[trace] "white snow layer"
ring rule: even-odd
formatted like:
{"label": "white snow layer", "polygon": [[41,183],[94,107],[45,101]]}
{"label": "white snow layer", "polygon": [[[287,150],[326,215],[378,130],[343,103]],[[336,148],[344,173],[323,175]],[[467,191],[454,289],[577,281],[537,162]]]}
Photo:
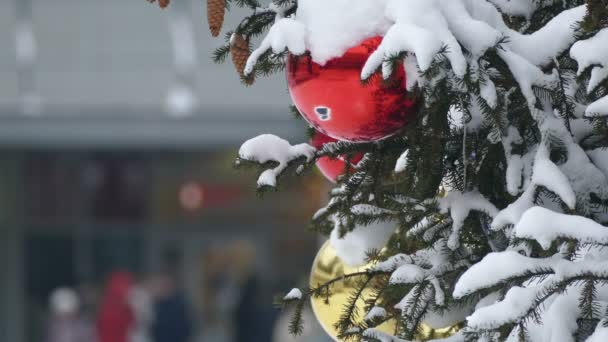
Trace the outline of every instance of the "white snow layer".
{"label": "white snow layer", "polygon": [[605,96],[592,103],[587,107],[585,115],[588,117],[593,117],[608,116],[608,96]]}
{"label": "white snow layer", "polygon": [[[579,75],[591,66],[591,77],[588,84],[587,92],[590,93],[603,81],[608,77],[608,29],[603,29],[594,36],[586,40],[582,40],[575,43],[570,50],[570,56],[578,62],[578,73]],[[589,117],[604,116],[608,115],[608,96],[605,96],[590,104],[585,111],[585,115]]]}
{"label": "white snow layer", "polygon": [[296,20],[302,23],[306,28],[306,47],[311,53],[313,60],[318,63],[323,64],[333,58],[341,56],[345,51],[366,39],[385,34],[390,24],[388,20],[384,15],[384,9],[388,0],[300,0],[298,4],[298,9],[296,15]]}
{"label": "white snow layer", "polygon": [[[245,72],[250,74],[261,54],[271,48],[276,54],[288,50],[298,56],[308,50],[316,63],[323,64],[331,59],[343,55],[345,51],[370,37],[384,36],[382,43],[370,57],[361,73],[363,79],[369,77],[388,58],[403,52],[409,52],[415,55],[416,63],[406,57],[405,69],[411,73],[418,68],[422,71],[427,70],[443,46],[447,48],[444,52],[457,76],[463,76],[467,70],[468,64],[462,47],[472,54],[471,63],[476,64],[476,58],[484,54],[487,50],[506,38],[500,55],[509,65],[528,98],[532,101],[531,86],[555,83],[555,75],[545,75],[537,66],[546,65],[575,42],[574,24],[582,19],[587,7],[581,6],[563,11],[541,29],[529,35],[524,35],[508,28],[496,6],[508,13],[523,15],[527,17],[541,5],[525,0],[512,1],[500,0],[323,0],[299,0],[297,14],[290,18],[283,18],[282,13],[278,13],[276,21],[261,44],[249,58]],[[486,88],[484,99],[488,98],[491,107],[493,95],[489,95]],[[418,80],[414,77],[407,85],[409,90]]]}
{"label": "white snow layer", "polygon": [[504,300],[486,307],[478,309],[471,315],[467,319],[468,326],[478,329],[492,328],[500,324],[511,323],[515,322],[522,316],[531,309],[534,304],[534,300],[538,293],[533,289],[518,287],[512,287],[507,293]]}
{"label": "white snow layer", "polygon": [[262,134],[243,143],[239,151],[239,156],[241,159],[255,162],[262,164],[269,162],[275,162],[279,164],[273,169],[268,169],[261,174],[258,179],[258,187],[267,186],[276,186],[277,178],[285,169],[290,162],[301,157],[305,157],[307,161],[311,161],[314,157],[316,150],[315,148],[305,143],[292,146],[288,141],[271,134]]}
{"label": "white snow layer", "polygon": [[599,148],[587,152],[588,155],[595,165],[608,177],[608,148]]}
{"label": "white snow layer", "polygon": [[512,149],[514,144],[521,144],[523,140],[518,130],[514,127],[510,126],[507,131],[506,135],[502,137],[502,144],[505,151],[505,157],[507,162],[506,179],[507,189],[510,194],[514,196],[520,193],[523,179],[524,163],[521,155],[513,154]]}
{"label": "white snow layer", "polygon": [[[534,341],[549,342],[575,342],[574,335],[577,329],[577,320],[581,314],[579,304],[582,288],[573,281],[584,275],[592,275],[602,278],[608,276],[608,264],[605,260],[605,253],[599,248],[591,249],[585,248],[583,255],[571,260],[558,253],[552,257],[543,259],[524,256],[514,251],[491,253],[464,273],[455,286],[454,297],[461,298],[479,290],[497,286],[514,277],[536,275],[536,278],[526,282],[520,287],[511,288],[503,300],[497,301],[498,297],[494,296],[482,305],[478,305],[475,312],[467,318],[468,326],[475,329],[495,329],[507,323],[517,323],[528,317],[532,309],[540,304],[542,324],[531,322],[527,326]],[[583,218],[569,218],[557,213],[546,213],[547,209],[533,208],[525,214],[520,225],[515,228],[518,232],[523,225],[531,235],[536,235],[540,241],[578,235],[583,240],[590,236],[601,234],[596,223]],[[596,299],[603,313],[608,296],[605,285],[598,285]],[[559,284],[570,284],[567,291],[551,296],[546,295]],[[544,224],[556,226],[557,234],[549,233]],[[583,227],[580,233],[569,224],[574,224],[578,227]],[[534,220],[527,219],[528,215],[535,216]],[[550,216],[545,224],[546,215]],[[562,223],[562,219],[568,220]],[[535,229],[539,231],[530,232]]]}
{"label": "white snow layer", "polygon": [[396,163],[394,171],[397,173],[404,172],[407,166],[407,159],[409,154],[409,150],[407,150],[401,154]]}
{"label": "white snow layer", "polygon": [[425,279],[426,275],[425,270],[420,267],[416,265],[410,264],[405,264],[396,269],[392,274],[389,282],[392,284],[410,284],[414,283],[421,282]]}
{"label": "white snow layer", "polygon": [[588,85],[587,92],[590,93],[608,76],[608,28],[599,31],[594,37],[576,42],[570,49],[570,56],[578,62],[578,75],[582,74],[587,69],[591,66],[591,78]]}
{"label": "white snow layer", "polygon": [[363,337],[369,338],[373,338],[375,340],[382,342],[410,342],[393,336],[385,333],[377,329],[366,329],[363,333]]}
{"label": "white snow layer", "polygon": [[606,323],[606,319],[602,319],[598,324],[595,331],[594,332],[586,341],[587,342],[603,342],[608,341],[608,328],[604,327]]}
{"label": "white snow layer", "polygon": [[283,299],[287,301],[293,300],[297,300],[301,299],[303,295],[300,289],[296,288],[294,288],[286,295],[285,295]]}
{"label": "white snow layer", "polygon": [[434,329],[440,329],[464,322],[468,316],[472,313],[472,306],[465,304],[462,306],[458,306],[454,308],[446,310],[429,310],[425,315],[423,319],[424,323],[430,327]]}
{"label": "white snow layer", "polygon": [[[606,176],[601,170],[599,166],[592,163],[590,158],[580,146],[574,142],[573,138],[565,127],[562,121],[553,115],[548,115],[543,112],[539,112],[539,128],[544,136],[552,135],[557,136],[563,143],[567,150],[567,161],[557,166],[549,159],[547,150],[543,145],[523,156],[526,160],[525,166],[532,164],[533,173],[529,175],[524,166],[524,179],[525,189],[522,195],[507,207],[498,213],[492,223],[492,229],[498,230],[510,225],[515,225],[519,220],[525,211],[534,206],[534,197],[537,186],[542,185],[555,193],[572,209],[576,204],[576,198],[575,194],[584,195],[594,192],[600,194],[608,194],[606,186]],[[534,155],[534,164],[527,161],[530,155]]]}
{"label": "white snow layer", "polygon": [[367,261],[367,252],[374,250],[379,250],[385,246],[391,236],[398,227],[398,223],[393,221],[389,222],[379,222],[364,226],[360,225],[356,226],[354,230],[348,232],[340,239],[340,227],[339,220],[336,220],[336,224],[330,236],[330,242],[336,253],[341,260],[348,265],[354,267],[365,265]]}
{"label": "white snow layer", "polygon": [[475,191],[464,193],[453,191],[443,198],[438,200],[440,209],[442,213],[447,214],[449,212],[453,222],[452,227],[452,232],[448,241],[448,247],[454,250],[459,247],[460,232],[464,224],[465,219],[467,218],[472,210],[483,212],[492,217],[496,216],[498,212],[497,208],[482,195],[479,192]]}
{"label": "white snow layer", "polygon": [[387,313],[385,309],[381,307],[377,306],[375,306],[369,311],[365,317],[366,322],[367,321],[372,321],[376,319],[381,319],[386,317]]}
{"label": "white snow layer", "polygon": [[[389,284],[411,284],[420,283],[426,280],[430,282],[434,288],[435,298],[435,304],[442,306],[444,303],[445,295],[436,276],[431,273],[431,271],[424,269],[416,265],[410,264],[405,264],[396,269],[392,274],[389,280]],[[407,303],[408,301],[401,300],[401,303]],[[399,309],[399,304],[395,307]]]}
{"label": "white snow layer", "polygon": [[570,184],[569,180],[555,164],[550,160],[547,148],[543,145],[541,145],[537,152],[533,168],[532,184],[543,186],[556,194],[567,204],[569,208],[574,209],[576,202],[576,196]]}
{"label": "white snow layer", "polygon": [[255,63],[264,52],[271,48],[274,53],[280,53],[287,49],[297,55],[301,55],[306,51],[304,39],[306,34],[305,27],[302,23],[290,18],[282,18],[275,23],[270,29],[267,35],[258,48],[252,52],[247,62],[244,72],[245,74],[249,74],[253,69]]}
{"label": "white snow layer", "polygon": [[375,216],[383,214],[395,214],[395,212],[387,209],[381,208],[378,207],[370,204],[357,204],[353,206],[352,206],[350,210],[351,213],[357,215],[364,215]]}
{"label": "white snow layer", "polygon": [[545,65],[553,60],[553,58],[565,51],[575,42],[575,24],[583,19],[586,13],[586,6],[579,6],[562,12],[556,16],[541,29],[529,35],[522,35],[510,29],[507,35],[511,41],[507,44],[512,51],[522,56],[535,65]]}
{"label": "white snow layer", "polygon": [[509,14],[515,16],[523,16],[529,19],[537,9],[538,2],[534,1],[526,0],[490,0],[493,4],[500,8],[503,13]]}
{"label": "white snow layer", "polygon": [[483,260],[474,265],[466,272],[461,277],[456,284],[453,295],[458,299],[479,290],[491,287],[504,280],[525,274],[529,270],[533,270],[541,267],[545,265],[544,259],[535,259],[526,257],[514,251],[507,251],[498,253],[491,253],[485,256]]}
{"label": "white snow layer", "polygon": [[542,207],[533,207],[525,212],[515,227],[515,233],[517,237],[536,240],[545,250],[550,248],[553,241],[563,238],[576,240],[582,243],[592,243],[608,245],[608,228],[601,225],[590,219],[579,216],[561,214]]}

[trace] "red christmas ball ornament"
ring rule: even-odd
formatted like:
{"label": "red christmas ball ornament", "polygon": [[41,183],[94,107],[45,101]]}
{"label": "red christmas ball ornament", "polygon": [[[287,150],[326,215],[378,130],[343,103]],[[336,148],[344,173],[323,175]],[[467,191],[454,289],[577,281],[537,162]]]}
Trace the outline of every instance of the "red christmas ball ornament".
{"label": "red christmas ball ornament", "polygon": [[341,57],[330,60],[323,66],[314,62],[309,55],[298,56],[290,55],[287,62],[287,80],[290,93],[295,105],[306,120],[319,131],[336,139],[354,142],[374,141],[393,135],[406,125],[409,119],[415,115],[415,102],[407,97],[405,82],[406,76],[403,68],[397,68],[396,75],[386,82],[378,75],[373,75],[367,84],[363,84],[360,79],[361,71],[368,58],[377,48],[382,40],[381,36],[366,40],[357,46],[350,49]]}
{"label": "red christmas ball ornament", "polygon": [[[354,172],[358,164],[363,159],[363,153],[356,153],[348,162],[346,156],[340,156],[336,158],[322,157],[317,160],[316,165],[323,175],[330,181],[335,183],[340,176],[344,175],[347,171]],[[322,149],[325,144],[337,142],[337,140],[317,131],[311,141],[311,145],[318,150]]]}

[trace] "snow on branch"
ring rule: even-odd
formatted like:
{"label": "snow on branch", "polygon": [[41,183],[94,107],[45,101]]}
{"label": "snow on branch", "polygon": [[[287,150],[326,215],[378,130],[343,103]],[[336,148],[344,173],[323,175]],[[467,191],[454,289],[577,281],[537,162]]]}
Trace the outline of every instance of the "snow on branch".
{"label": "snow on branch", "polygon": [[293,288],[288,294],[284,296],[283,300],[288,301],[298,300],[302,299],[303,295],[303,294],[301,290],[297,288]]}
{"label": "snow on branch", "polygon": [[[602,162],[595,165],[591,162],[590,158],[580,146],[574,142],[573,138],[560,120],[552,115],[547,115],[539,122],[539,128],[545,138],[550,135],[559,139],[567,151],[567,161],[558,166],[549,159],[549,152],[545,143],[539,145],[536,149],[529,152],[526,156],[534,154],[534,163],[532,167],[532,173],[527,186],[520,197],[498,213],[494,219],[491,226],[493,230],[499,230],[508,225],[515,225],[526,211],[535,205],[535,194],[538,186],[543,186],[558,195],[569,208],[574,208],[576,204],[576,195],[585,196],[593,192],[601,194],[608,193],[606,176],[602,171]],[[594,157],[602,157],[600,153]]]}
{"label": "snow on branch", "polygon": [[386,0],[359,0],[355,6],[349,1],[304,0],[298,2],[298,9],[295,16],[288,18],[279,18],[271,28],[259,47],[252,54],[248,60],[245,73],[249,74],[262,54],[272,48],[273,52],[279,53],[287,49],[293,54],[300,55],[309,50],[314,61],[320,64],[324,64],[331,59],[342,55],[346,50],[367,38],[382,35],[389,26],[388,21],[383,14]]}
{"label": "snow on branch", "polygon": [[570,184],[569,180],[559,168],[550,160],[547,148],[542,143],[537,152],[533,168],[532,184],[543,186],[558,195],[570,209],[574,209],[576,202],[576,196]]}
{"label": "snow on branch", "polygon": [[431,303],[432,292],[432,288],[426,284],[415,284],[412,288],[402,300],[396,304],[395,304],[394,308],[401,311],[401,315],[404,317],[409,317],[413,316],[410,313],[415,310],[417,302],[427,303]]}
{"label": "snow on branch", "polygon": [[[387,58],[398,55],[401,51],[407,51],[415,53],[419,68],[424,72],[429,68],[434,58],[441,49],[444,43],[441,39],[428,29],[414,24],[406,23],[397,23],[387,32],[381,44],[375,52],[371,55],[361,71],[361,79],[368,79]],[[466,65],[463,56],[457,66],[461,76],[464,74]],[[452,35],[451,40],[452,44],[456,43],[458,51],[460,48]],[[428,14],[427,16],[438,13],[436,11]],[[429,20],[428,25],[430,26],[433,21]],[[445,27],[443,32],[449,32]]]}
{"label": "snow on branch", "polygon": [[[552,115],[547,115],[538,126],[543,135],[548,137],[550,135],[559,139],[567,151],[567,161],[558,166],[562,173],[567,177],[569,185],[578,196],[588,196],[588,194],[593,192],[598,194],[602,194],[602,197],[608,195],[608,180],[599,168],[590,161],[589,157],[581,146],[575,142],[561,120]],[[566,198],[561,198],[567,203]],[[574,207],[569,205],[572,209]]]}
{"label": "snow on branch", "polygon": [[538,276],[553,275],[544,283],[538,286],[549,288],[556,281],[562,281],[586,274],[591,274],[597,277],[606,277],[608,273],[608,263],[596,260],[592,258],[575,261],[566,260],[559,254],[549,258],[533,258],[522,255],[514,251],[506,251],[495,253],[490,253],[479,262],[467,270],[456,283],[453,294],[455,298],[462,298],[475,292],[501,284],[511,279],[524,276],[530,277],[532,275]]}
{"label": "snow on branch", "polygon": [[597,167],[597,168],[603,172],[606,177],[608,177],[608,148],[599,148],[589,151],[587,151],[587,154],[593,162]]}
{"label": "snow on branch", "polygon": [[380,250],[385,246],[389,239],[395,232],[398,226],[398,222],[394,221],[384,222],[376,222],[366,225],[357,225],[352,231],[348,232],[343,236],[341,236],[343,223],[341,219],[334,216],[334,227],[330,235],[330,241],[337,254],[343,262],[350,266],[356,267],[367,264],[367,253],[373,250]]}
{"label": "snow on branch", "polygon": [[397,214],[396,212],[383,208],[378,207],[370,204],[356,204],[351,207],[350,212],[355,215],[370,216],[377,216],[385,214],[386,215],[393,215]]}
{"label": "snow on branch", "polygon": [[387,0],[357,0],[355,4],[352,0],[299,0],[296,19],[305,25],[307,34],[307,47],[314,61],[322,65],[333,58],[342,56],[348,49],[368,38],[384,35],[391,24],[384,14]]}
{"label": "snow on branch", "polygon": [[385,261],[380,262],[371,269],[375,271],[386,272],[392,272],[399,267],[406,264],[412,264],[415,262],[411,256],[404,254],[399,254],[392,256]]}
{"label": "snow on branch", "polygon": [[446,273],[461,267],[468,266],[467,261],[461,261],[454,263],[450,263],[449,254],[447,247],[447,241],[444,239],[440,239],[432,245],[434,246],[428,248],[419,250],[411,255],[399,254],[393,256],[382,262],[380,262],[370,269],[371,271],[382,272],[393,272],[405,265],[415,265],[418,267],[423,268],[426,276],[440,277]]}
{"label": "snow on branch", "polygon": [[364,319],[366,321],[373,321],[379,319],[386,318],[387,314],[386,310],[383,308],[378,306],[374,306],[366,315]]}
{"label": "snow on branch", "polygon": [[411,341],[404,340],[385,333],[377,329],[372,328],[370,329],[366,329],[363,333],[363,337],[368,338],[372,338],[378,341],[383,342],[409,342]]}
{"label": "snow on branch", "polygon": [[603,342],[608,341],[608,319],[602,319],[598,324],[594,332],[586,341],[587,342]]}
{"label": "snow on branch", "polygon": [[422,235],[432,230],[440,229],[445,227],[446,225],[451,224],[451,220],[446,219],[442,219],[430,217],[425,217],[417,223],[412,226],[407,233],[407,237],[414,237],[418,235]]}
{"label": "snow on branch", "polygon": [[590,104],[587,108],[585,114],[588,117],[603,117],[608,116],[608,96],[605,96]]}
{"label": "snow on branch", "polygon": [[[581,279],[595,279],[600,283],[608,280],[608,262],[599,259],[592,253],[573,260],[566,259],[559,253],[549,258],[531,258],[512,251],[488,254],[481,262],[474,265],[461,276],[454,289],[454,298],[461,298],[481,290],[496,287],[517,279],[524,280],[522,287],[512,287],[502,300],[477,309],[474,314],[467,318],[468,326],[474,329],[490,330],[499,328],[507,324],[522,322],[543,310],[543,336],[559,335],[567,341],[575,341],[571,338],[577,329],[577,320],[581,314],[580,303],[582,294]],[[605,297],[605,291],[600,291],[594,301]]]}
{"label": "snow on branch", "polygon": [[535,305],[535,300],[538,295],[538,288],[525,288],[514,286],[507,293],[504,300],[489,306],[477,309],[474,313],[467,318],[467,325],[475,329],[493,329],[508,323],[514,323],[519,321],[521,317],[525,316],[527,312],[533,309]]}
{"label": "snow on branch", "polygon": [[494,286],[510,279],[532,273],[544,273],[549,266],[554,263],[554,259],[541,259],[531,258],[520,254],[514,251],[504,251],[506,252],[492,253],[488,254],[483,260],[474,265],[462,275],[456,284],[453,294],[455,298],[461,298],[474,292]]}
{"label": "snow on branch", "polygon": [[502,136],[502,143],[505,154],[505,158],[507,163],[506,178],[506,182],[508,193],[514,196],[520,192],[522,186],[524,166],[524,161],[521,155],[515,154],[512,152],[514,144],[521,144],[523,140],[518,130],[514,126],[509,126],[506,134]]}
{"label": "snow on branch", "polygon": [[[530,18],[538,8],[538,6],[541,2],[537,1],[523,0],[488,0],[493,4],[497,6],[503,13],[514,16],[522,16],[528,19]],[[551,1],[545,1],[541,3],[551,3],[557,1],[555,0]]]}
{"label": "snow on branch", "polygon": [[[367,79],[381,66],[385,69],[387,60],[404,52],[413,53],[414,59],[407,57],[404,66],[411,75],[415,75],[418,69],[426,72],[440,51],[448,58],[455,76],[463,78],[470,64],[473,71],[478,69],[478,60],[487,50],[500,44],[499,54],[507,63],[531,105],[536,102],[532,86],[556,88],[557,80],[555,73],[547,75],[538,67],[547,65],[575,42],[575,24],[583,19],[587,6],[580,6],[563,11],[539,30],[530,34],[522,34],[509,28],[496,6],[510,13],[519,14],[529,17],[540,5],[537,1],[469,0],[360,0],[355,7],[350,1],[300,0],[296,14],[288,18],[279,16],[260,45],[250,56],[245,71],[246,75],[251,73],[259,57],[271,48],[276,54],[288,50],[297,56],[309,50],[314,61],[322,65],[331,59],[342,55],[349,48],[370,37],[384,36],[382,43],[370,57],[361,71],[361,79]],[[408,89],[418,82],[414,76],[407,84]],[[484,94],[492,93],[490,87],[484,90]],[[463,48],[471,55],[465,58]],[[487,97],[492,107],[492,96]],[[391,73],[384,72],[385,78]]]}
{"label": "snow on branch", "polygon": [[[506,324],[519,323],[534,315],[538,310],[543,311],[541,331],[543,336],[560,336],[560,341],[575,341],[573,337],[578,327],[577,321],[581,314],[580,302],[583,289],[579,285],[581,278],[596,279],[600,282],[604,282],[608,277],[608,264],[604,261],[597,261],[592,258],[574,262],[559,258],[539,259],[545,269],[545,274],[552,274],[542,278],[543,280],[537,282],[527,281],[523,287],[512,287],[501,301],[479,308],[467,318],[468,326],[474,329],[490,330],[497,329]],[[481,279],[488,275],[479,273],[480,269],[476,269],[476,278]],[[506,266],[511,269],[517,268],[513,259]],[[522,274],[527,265],[524,264],[520,269],[519,273],[512,271],[513,275]],[[467,292],[457,285],[458,296]],[[503,268],[504,264],[493,263],[492,268]],[[596,298],[606,298],[603,290]],[[496,279],[491,272],[489,278]],[[482,262],[486,263],[486,257]],[[490,269],[487,264],[486,270]],[[569,291],[564,291],[567,287]],[[510,252],[502,252],[506,254]]]}
{"label": "snow on branch", "polygon": [[551,89],[555,89],[558,84],[558,75],[556,70],[551,74],[545,74],[542,70],[520,55],[508,50],[500,50],[499,55],[507,64],[519,86],[528,103],[532,107],[536,102],[536,96],[533,90],[533,86],[537,86]]}
{"label": "snow on branch", "polygon": [[398,0],[390,0],[387,5],[385,15],[395,23],[386,33],[382,43],[376,51],[370,57],[361,73],[362,79],[366,79],[387,59],[404,51],[415,53],[420,71],[425,71],[429,68],[435,57],[444,46],[446,47],[446,55],[455,74],[461,78],[467,72],[467,63],[460,45],[459,40],[474,56],[480,56],[489,48],[495,45],[501,38],[501,34],[487,24],[472,17],[464,2],[460,0],[423,1],[417,0],[402,1]]}
{"label": "snow on branch", "polygon": [[275,23],[270,29],[267,35],[261,43],[259,47],[252,52],[248,59],[243,74],[248,75],[252,72],[254,67],[261,55],[270,49],[277,54],[281,53],[287,49],[291,52],[297,55],[305,54],[306,49],[305,44],[306,30],[305,26],[301,23],[293,19],[287,18],[282,18]]}
{"label": "snow on branch", "polygon": [[274,168],[264,171],[258,178],[258,187],[268,186],[275,187],[277,183],[277,178],[287,167],[291,161],[304,157],[309,162],[313,160],[316,150],[315,148],[305,143],[292,146],[288,141],[271,134],[264,134],[251,139],[243,143],[239,151],[239,158],[245,160],[263,164],[270,162],[275,162],[279,164]]}
{"label": "snow on branch", "polygon": [[570,49],[570,55],[578,64],[578,69],[577,74],[580,75],[589,68],[591,68],[591,78],[589,81],[587,89],[587,93],[591,93],[602,81],[608,77],[608,28],[599,31],[594,37],[576,42]]}
{"label": "snow on branch", "polygon": [[561,214],[542,207],[533,207],[524,213],[521,219],[515,227],[515,235],[520,238],[536,240],[545,249],[549,249],[553,241],[560,239],[569,239],[576,240],[582,243],[608,245],[608,227],[605,227],[590,219],[584,217],[571,215]]}
{"label": "snow on branch", "polygon": [[447,214],[449,212],[453,221],[452,226],[452,231],[447,244],[450,249],[454,250],[458,248],[460,244],[459,240],[460,236],[460,232],[464,224],[465,219],[467,218],[472,210],[483,212],[492,217],[496,216],[498,212],[497,208],[482,195],[477,191],[473,191],[465,193],[457,191],[451,192],[445,197],[438,200],[441,213]]}
{"label": "snow on branch", "polygon": [[[579,41],[574,44],[570,50],[570,56],[578,62],[578,75],[581,75],[586,69],[591,68],[591,77],[588,84],[587,93],[593,92],[608,76],[608,28],[600,30],[595,36],[588,39]],[[608,116],[608,97],[606,96],[590,104],[584,113],[588,117]]]}
{"label": "snow on branch", "polygon": [[411,284],[420,283],[427,281],[433,286],[435,295],[435,304],[441,306],[444,304],[445,299],[445,295],[436,276],[432,274],[428,271],[416,265],[410,264],[405,264],[396,269],[392,274],[389,280],[389,284]]}
{"label": "snow on branch", "polygon": [[[563,52],[570,48],[576,39],[575,31],[577,23],[583,19],[586,13],[586,6],[582,5],[571,9],[565,10],[558,14],[539,30],[528,35],[524,35],[510,29],[506,29],[505,33],[508,38],[506,45],[510,50],[524,58],[534,65],[541,66],[547,65]],[[544,1],[527,1],[539,3]]]}
{"label": "snow on branch", "polygon": [[408,157],[409,153],[409,149],[402,153],[396,162],[394,170],[396,173],[400,173],[406,170],[407,166]]}

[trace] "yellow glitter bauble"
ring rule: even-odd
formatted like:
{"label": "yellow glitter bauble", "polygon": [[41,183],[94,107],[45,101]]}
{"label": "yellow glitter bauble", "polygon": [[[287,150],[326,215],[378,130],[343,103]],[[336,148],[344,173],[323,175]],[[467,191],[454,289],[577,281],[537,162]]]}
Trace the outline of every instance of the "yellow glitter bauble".
{"label": "yellow glitter bauble", "polygon": [[[351,279],[347,279],[334,283],[331,288],[331,294],[328,304],[323,296],[311,298],[312,306],[315,316],[323,328],[335,341],[339,341],[338,337],[339,332],[334,326],[338,321],[349,298],[356,289],[357,279]],[[370,264],[359,267],[351,267],[343,263],[328,240],[320,249],[313,263],[310,279],[310,288],[315,288],[330,281],[346,275],[364,271],[372,266]],[[441,329],[433,329],[426,324],[422,324],[420,333],[416,336],[416,340],[421,341],[436,338],[445,338],[453,335],[461,328],[460,324]],[[364,316],[365,300],[371,298],[373,294],[373,284],[364,289],[356,303],[357,312],[362,316]],[[380,331],[391,335],[395,333],[397,323],[394,318],[374,328]],[[364,317],[361,317],[354,323],[362,323]]]}

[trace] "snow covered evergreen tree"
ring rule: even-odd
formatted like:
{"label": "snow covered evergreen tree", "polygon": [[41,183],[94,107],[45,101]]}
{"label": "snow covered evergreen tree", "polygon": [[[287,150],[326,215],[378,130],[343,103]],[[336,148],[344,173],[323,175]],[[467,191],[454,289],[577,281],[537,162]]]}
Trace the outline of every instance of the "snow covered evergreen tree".
{"label": "snow covered evergreen tree", "polygon": [[[383,36],[382,42],[361,70],[361,78],[380,77],[390,79],[398,68],[406,68],[408,93],[418,104],[416,118],[394,136],[368,143],[336,142],[317,150],[306,144],[295,145],[273,135],[264,135],[247,141],[241,148],[237,165],[258,164],[265,168],[258,181],[259,190],[273,189],[286,174],[301,174],[322,157],[366,153],[356,169],[340,178],[328,204],[311,219],[316,230],[331,236],[339,253],[346,258],[365,252],[376,265],[362,275],[361,286],[372,286],[376,297],[367,304],[367,312],[354,312],[354,305],[347,306],[338,326],[344,341],[412,341],[423,322],[440,321],[447,325],[465,321],[465,327],[448,341],[608,341],[608,231],[608,0],[274,0],[265,8],[255,0],[227,0],[228,4],[252,8],[252,14],[226,36],[226,45],[216,50],[215,59],[222,61],[238,41],[240,52],[258,35],[267,34],[245,62],[234,61],[247,84],[261,76],[283,70],[287,54],[308,55],[321,65],[370,37]],[[326,296],[337,280],[311,288],[301,288],[283,302],[300,308],[312,296]],[[389,319],[398,319],[397,328],[392,337],[373,328]],[[398,222],[397,228],[385,234],[377,232],[378,222]],[[355,239],[361,248],[340,248],[340,239]],[[291,329],[297,334],[302,324],[297,309]],[[370,318],[357,324],[356,315]],[[384,234],[387,239],[371,239]]]}

